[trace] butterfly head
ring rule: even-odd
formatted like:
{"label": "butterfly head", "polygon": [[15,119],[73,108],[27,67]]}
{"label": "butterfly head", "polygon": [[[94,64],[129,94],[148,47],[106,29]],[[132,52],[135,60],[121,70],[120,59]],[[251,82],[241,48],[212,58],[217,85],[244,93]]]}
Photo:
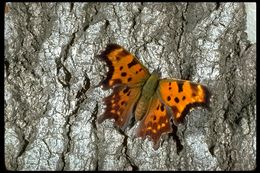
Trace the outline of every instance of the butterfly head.
{"label": "butterfly head", "polygon": [[152,74],[153,75],[157,76],[159,79],[161,76],[161,68],[159,67],[153,71]]}

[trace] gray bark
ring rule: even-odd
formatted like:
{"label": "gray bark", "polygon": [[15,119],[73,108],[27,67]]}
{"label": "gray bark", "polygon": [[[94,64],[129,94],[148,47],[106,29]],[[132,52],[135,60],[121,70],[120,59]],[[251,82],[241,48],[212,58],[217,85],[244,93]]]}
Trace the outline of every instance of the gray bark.
{"label": "gray bark", "polygon": [[[246,15],[243,3],[78,3],[10,3],[10,11],[5,14],[5,104],[5,164],[7,169],[12,170],[251,170],[256,168],[256,45],[249,42],[245,30]],[[204,109],[195,109],[187,115],[185,123],[178,126],[178,140],[169,135],[162,140],[161,146],[157,151],[153,150],[151,141],[133,138],[137,124],[123,133],[115,128],[112,120],[107,120],[101,124],[97,124],[96,119],[105,110],[101,100],[111,92],[95,86],[104,79],[107,68],[104,63],[97,60],[96,56],[105,48],[108,43],[118,43],[137,56],[151,72],[159,66],[163,77],[186,79],[202,83],[208,87],[212,94],[209,111]]]}

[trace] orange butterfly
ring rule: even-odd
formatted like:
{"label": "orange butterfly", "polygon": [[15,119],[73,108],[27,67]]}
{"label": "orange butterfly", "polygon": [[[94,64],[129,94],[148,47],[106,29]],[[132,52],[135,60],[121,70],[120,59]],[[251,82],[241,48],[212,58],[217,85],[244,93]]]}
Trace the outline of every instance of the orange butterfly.
{"label": "orange butterfly", "polygon": [[109,68],[106,79],[102,82],[100,84],[105,90],[113,88],[112,94],[104,99],[106,106],[105,113],[98,118],[98,122],[101,123],[106,119],[114,119],[117,126],[124,130],[131,120],[134,112],[136,122],[137,121],[141,121],[135,135],[144,139],[147,135],[153,142],[154,149],[159,149],[160,138],[163,134],[172,133],[173,120],[176,123],[180,123],[191,108],[197,106],[203,106],[208,107],[210,94],[205,86],[185,80],[171,79],[159,79],[159,74],[155,71],[150,74],[147,68],[142,65],[137,59],[136,57],[117,44],[111,44],[98,56],[101,60],[105,61]]}

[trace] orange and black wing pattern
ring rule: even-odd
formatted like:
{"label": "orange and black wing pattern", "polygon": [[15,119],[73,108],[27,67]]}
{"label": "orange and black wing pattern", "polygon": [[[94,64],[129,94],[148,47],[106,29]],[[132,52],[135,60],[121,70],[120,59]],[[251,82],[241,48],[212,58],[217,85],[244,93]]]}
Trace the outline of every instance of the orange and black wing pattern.
{"label": "orange and black wing pattern", "polygon": [[191,109],[192,108],[200,106],[203,107],[209,108],[209,102],[210,94],[207,88],[204,86],[200,84],[191,82],[190,81],[173,79],[162,79],[161,81],[160,79],[158,91],[160,94],[162,100],[166,105],[170,107],[174,115],[173,116],[174,120],[178,123],[182,121],[185,116]]}
{"label": "orange and black wing pattern", "polygon": [[127,126],[130,120],[133,115],[133,110],[136,103],[141,93],[142,85],[147,79],[150,75],[148,71],[136,58],[136,57],[127,51],[122,47],[116,44],[109,44],[99,57],[101,60],[105,61],[109,69],[106,79],[99,84],[104,88],[102,89],[113,89],[112,94],[104,99],[105,105],[106,105],[105,112],[98,119],[99,124],[106,119],[114,119],[117,126],[123,129]]}
{"label": "orange and black wing pattern", "polygon": [[157,93],[155,93],[155,94],[151,100],[146,114],[141,121],[137,129],[136,134],[137,137],[142,137],[142,139],[146,138],[147,135],[151,141],[152,139],[153,143],[153,147],[156,151],[159,148],[160,144],[160,138],[165,134],[172,132],[171,124],[170,120],[171,118],[171,114],[164,103],[159,98]]}
{"label": "orange and black wing pattern", "polygon": [[140,63],[136,57],[127,51],[122,47],[116,44],[111,44],[107,46],[107,48],[101,54],[99,57],[102,60],[106,62],[109,69],[106,79],[101,83],[104,89],[108,89],[119,85],[123,85],[134,86],[144,82],[149,78],[150,74],[148,70]]}

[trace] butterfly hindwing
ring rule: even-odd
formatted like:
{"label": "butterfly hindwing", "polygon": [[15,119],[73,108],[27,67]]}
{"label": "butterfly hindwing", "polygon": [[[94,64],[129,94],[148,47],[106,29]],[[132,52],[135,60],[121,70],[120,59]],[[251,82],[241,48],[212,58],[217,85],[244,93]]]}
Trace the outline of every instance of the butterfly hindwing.
{"label": "butterfly hindwing", "polygon": [[161,98],[166,105],[170,107],[173,113],[173,117],[176,123],[182,122],[182,121],[185,116],[189,111],[191,108],[199,106],[208,107],[210,94],[207,88],[201,84],[190,82],[191,81],[172,79],[161,79],[159,83],[159,88],[158,88]]}
{"label": "butterfly hindwing", "polygon": [[106,78],[101,84],[105,90],[121,84],[122,85],[135,86],[135,85],[144,83],[150,75],[148,70],[140,63],[136,57],[127,51],[122,47],[116,44],[111,44],[107,46],[107,48],[99,55],[100,59],[106,62],[109,68],[109,70]]}
{"label": "butterfly hindwing", "polygon": [[164,134],[170,133],[172,130],[170,121],[170,117],[171,115],[165,104],[161,102],[161,101],[157,93],[155,93],[150,102],[150,104],[146,114],[141,121],[136,132],[136,136],[138,137],[142,137],[144,139],[147,135],[153,141],[154,145],[153,144],[154,149],[158,149],[160,142],[160,137]]}
{"label": "butterfly hindwing", "polygon": [[132,116],[133,109],[136,102],[139,97],[141,92],[141,88],[136,87],[134,88],[130,88],[126,86],[124,87],[118,87],[114,88],[112,94],[104,99],[105,105],[106,105],[105,112],[98,118],[98,122],[101,123],[106,119],[115,119],[115,124],[122,129],[124,129],[128,124]]}

